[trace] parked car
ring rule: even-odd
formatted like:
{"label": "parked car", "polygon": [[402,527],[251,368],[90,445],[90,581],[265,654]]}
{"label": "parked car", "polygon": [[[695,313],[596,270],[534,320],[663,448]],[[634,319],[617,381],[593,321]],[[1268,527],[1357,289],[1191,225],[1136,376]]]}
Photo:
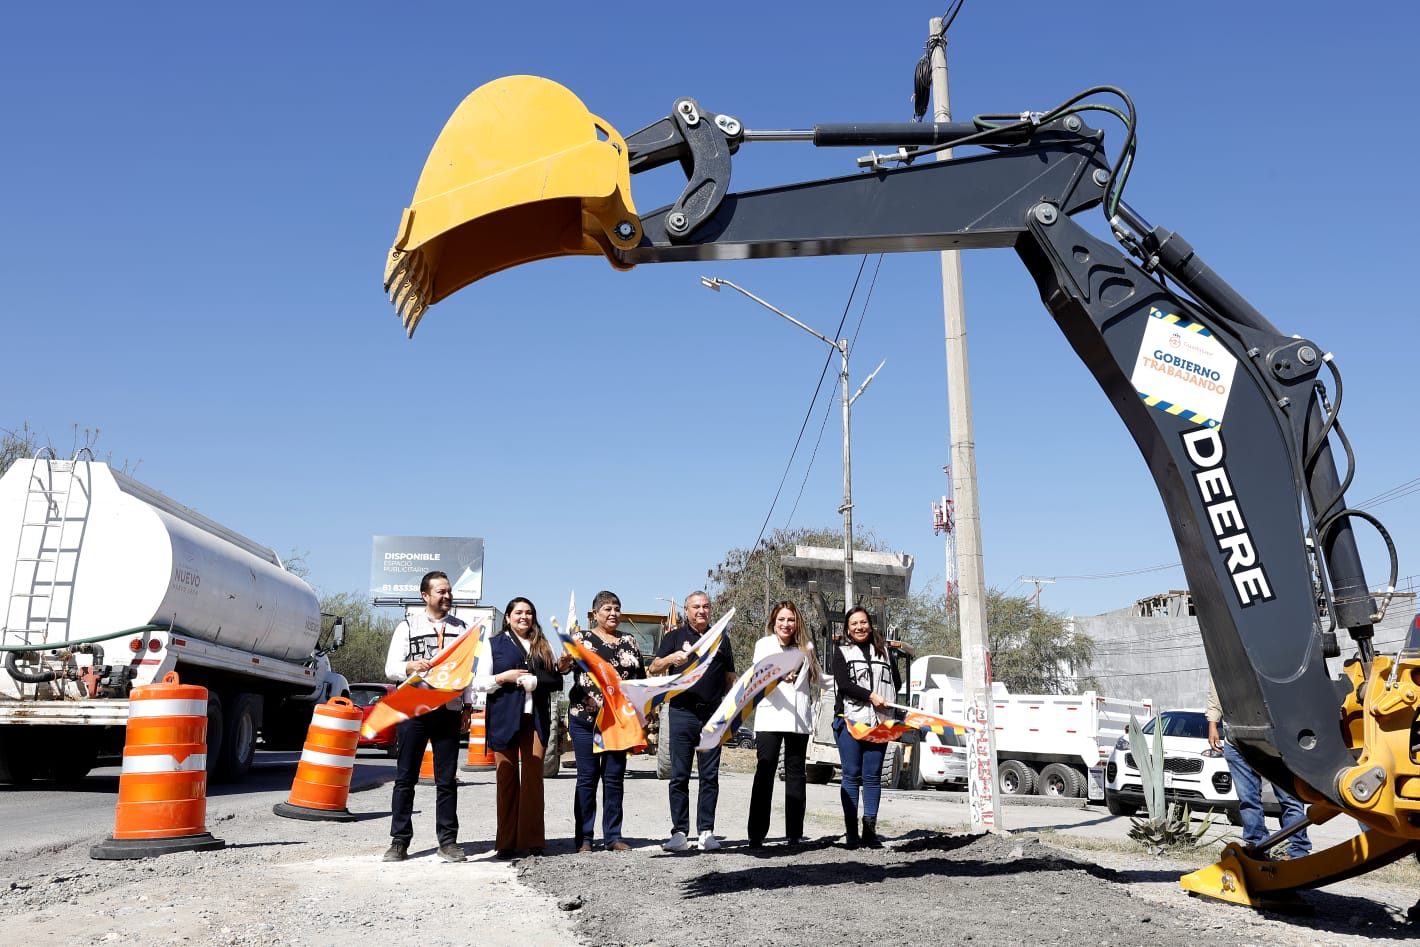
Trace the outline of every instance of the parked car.
{"label": "parked car", "polygon": [[923,733],[915,752],[917,756],[923,783],[943,790],[965,790],[968,782],[967,751],[963,736],[951,731],[939,735],[930,730]]}
{"label": "parked car", "polygon": [[[380,700],[396,689],[396,685],[385,683],[358,683],[350,685],[350,699],[362,712],[362,726]],[[357,744],[358,749],[368,748],[381,749],[390,757],[398,756],[396,728],[391,726],[368,738],[362,734]]]}
{"label": "parked car", "polygon": [[727,746],[751,749],[756,747],[755,733],[753,729],[741,726],[734,735],[726,741]]}
{"label": "parked car", "polygon": [[[1208,747],[1208,720],[1202,710],[1163,711],[1140,726],[1151,748],[1156,721],[1162,721],[1162,742],[1164,754],[1164,785],[1166,801],[1187,805],[1193,814],[1212,812],[1224,815],[1233,823],[1239,823],[1238,800],[1230,772],[1222,755]],[[1134,815],[1144,804],[1142,782],[1127,735],[1118,740],[1106,764],[1105,799],[1107,810],[1113,815]]]}

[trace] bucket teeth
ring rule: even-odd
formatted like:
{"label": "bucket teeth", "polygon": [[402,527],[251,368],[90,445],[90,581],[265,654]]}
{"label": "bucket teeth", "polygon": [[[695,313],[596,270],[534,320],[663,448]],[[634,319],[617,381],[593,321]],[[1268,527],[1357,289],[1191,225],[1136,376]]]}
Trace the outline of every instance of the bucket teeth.
{"label": "bucket teeth", "polygon": [[407,337],[412,339],[415,329],[426,310],[427,306],[420,304],[405,314],[404,321],[404,325],[407,333]]}
{"label": "bucket teeth", "polygon": [[384,275],[383,286],[385,291],[389,292],[391,287],[401,274],[413,256],[402,250],[392,248],[389,253]]}
{"label": "bucket teeth", "polygon": [[407,273],[394,287],[390,293],[390,299],[395,307],[397,316],[403,317],[403,311],[411,296],[416,292],[415,285],[411,276]]}
{"label": "bucket teeth", "polygon": [[430,286],[428,268],[421,253],[392,250],[387,264],[384,287],[410,338],[423,314],[427,310]]}

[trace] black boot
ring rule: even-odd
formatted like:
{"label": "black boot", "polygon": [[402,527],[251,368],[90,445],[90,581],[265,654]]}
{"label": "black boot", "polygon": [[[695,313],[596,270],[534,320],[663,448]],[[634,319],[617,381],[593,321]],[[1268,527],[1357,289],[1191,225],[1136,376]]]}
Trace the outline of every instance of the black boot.
{"label": "black boot", "polygon": [[869,817],[865,816],[862,820],[862,837],[861,835],[862,846],[866,848],[879,849],[883,847],[876,834],[876,817]]}
{"label": "black boot", "polygon": [[856,849],[860,846],[860,841],[855,812],[855,814],[845,814],[845,848],[852,850]]}

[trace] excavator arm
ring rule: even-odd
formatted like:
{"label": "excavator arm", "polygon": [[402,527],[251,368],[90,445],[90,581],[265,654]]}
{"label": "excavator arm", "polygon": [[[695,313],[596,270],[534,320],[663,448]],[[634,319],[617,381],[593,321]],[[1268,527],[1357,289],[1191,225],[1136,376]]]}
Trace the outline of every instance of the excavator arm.
{"label": "excavator arm", "polygon": [[[1048,112],[978,118],[972,123],[824,125],[807,132],[754,132],[683,97],[667,118],[623,139],[558,85],[535,77],[512,77],[476,90],[446,127],[430,158],[444,176],[483,193],[474,213],[448,209],[446,195],[424,187],[430,165],[403,220],[386,269],[386,286],[410,335],[429,306],[482,275],[549,256],[601,252],[618,269],[659,262],[1012,247],[1035,280],[1043,302],[1134,438],[1166,506],[1194,600],[1208,661],[1238,745],[1261,773],[1312,802],[1316,822],[1343,811],[1394,839],[1367,850],[1400,858],[1420,839],[1420,772],[1409,750],[1420,694],[1420,668],[1373,654],[1372,629],[1381,613],[1369,592],[1351,525],[1364,515],[1346,507],[1350,455],[1339,422],[1340,376],[1331,356],[1316,342],[1282,333],[1209,267],[1181,235],[1148,224],[1121,200],[1133,154],[1133,106],[1119,90],[1095,88]],[[860,159],[862,173],[735,194],[729,191],[731,157],[750,142],[810,139],[815,145],[896,149]],[[628,190],[630,174],[679,162],[687,187],[672,206],[637,216]],[[1126,121],[1126,145],[1112,163],[1105,154],[1103,133],[1084,124],[1088,95],[1116,94],[1127,109],[1102,109]],[[1325,659],[1339,653],[1336,629],[1346,628],[1357,654],[1343,687],[1329,677]],[[1102,206],[1115,240],[1105,241],[1085,230],[1075,218]],[[545,100],[558,102],[554,120],[530,121],[528,109]],[[969,146],[983,151],[936,161],[933,151]],[[1066,461],[1091,465],[1090,444]],[[1334,443],[1346,450],[1348,470],[1337,469]],[[498,113],[520,116],[500,130]],[[1100,471],[1100,489],[1108,490],[1112,472]],[[1339,856],[1352,874],[1358,855]],[[439,226],[419,227],[427,213]]]}

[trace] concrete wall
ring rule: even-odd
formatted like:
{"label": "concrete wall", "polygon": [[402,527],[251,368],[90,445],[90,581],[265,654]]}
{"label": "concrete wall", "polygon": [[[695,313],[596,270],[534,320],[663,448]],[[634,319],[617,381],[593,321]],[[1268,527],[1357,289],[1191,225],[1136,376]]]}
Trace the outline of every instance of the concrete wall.
{"label": "concrete wall", "polygon": [[[1139,700],[1152,699],[1157,709],[1203,708],[1206,699],[1208,683],[1207,664],[1196,617],[1155,616],[1141,618],[1132,608],[1097,616],[1073,618],[1075,630],[1092,638],[1096,645],[1095,661],[1079,671],[1080,677],[1095,676],[1101,693],[1114,697]],[[1384,620],[1375,630],[1376,653],[1394,655],[1416,616],[1414,596],[1397,596]],[[1348,634],[1340,633],[1342,657],[1328,662],[1333,677],[1339,676],[1343,659],[1355,653]]]}

